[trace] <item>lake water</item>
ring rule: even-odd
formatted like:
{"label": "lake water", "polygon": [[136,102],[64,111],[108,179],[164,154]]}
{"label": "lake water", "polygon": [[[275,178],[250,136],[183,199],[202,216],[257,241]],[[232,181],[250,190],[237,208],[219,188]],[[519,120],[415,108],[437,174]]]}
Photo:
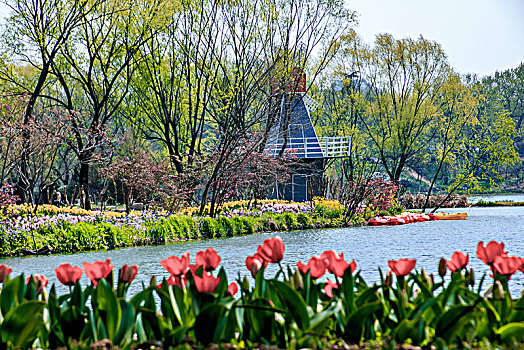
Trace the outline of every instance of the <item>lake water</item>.
{"label": "lake water", "polygon": [[[451,209],[447,212],[468,212],[469,218],[463,221],[436,221],[410,224],[401,226],[366,227],[296,231],[279,233],[286,246],[283,263],[295,266],[299,260],[306,263],[309,258],[330,249],[342,252],[347,260],[355,259],[358,268],[369,284],[379,280],[378,267],[387,272],[389,259],[410,258],[417,259],[416,269],[425,268],[426,272],[437,274],[438,261],[442,257],[449,258],[456,249],[470,254],[470,267],[474,268],[477,280],[485,273],[489,274],[489,268],[476,257],[476,248],[479,241],[503,241],[509,254],[524,257],[524,207],[499,207],[489,208]],[[276,236],[275,232],[248,236],[188,242],[159,246],[129,248],[112,251],[105,251],[63,255],[0,259],[0,263],[11,266],[15,275],[22,273],[47,275],[51,283],[56,283],[60,292],[66,292],[65,288],[57,281],[54,269],[63,263],[81,266],[82,262],[111,259],[116,269],[125,264],[135,264],[139,266],[137,280],[149,283],[151,275],[156,275],[159,281],[169,274],[160,266],[160,260],[189,251],[192,259],[199,250],[214,247],[222,258],[221,265],[226,268],[230,281],[241,275],[250,275],[244,264],[246,256],[254,254],[258,245],[267,238]],[[519,296],[524,287],[524,274],[518,272],[509,283],[513,296]],[[265,276],[272,276],[276,271],[276,267],[269,266]],[[131,291],[135,292],[141,289],[140,283],[132,282]],[[82,281],[87,284],[87,278],[83,274]],[[486,286],[492,282],[488,276]]]}
{"label": "lake water", "polygon": [[491,194],[481,195],[469,196],[468,198],[468,202],[472,203],[476,203],[480,200],[486,201],[501,201],[520,202],[524,202],[524,193],[508,193],[504,194]]}

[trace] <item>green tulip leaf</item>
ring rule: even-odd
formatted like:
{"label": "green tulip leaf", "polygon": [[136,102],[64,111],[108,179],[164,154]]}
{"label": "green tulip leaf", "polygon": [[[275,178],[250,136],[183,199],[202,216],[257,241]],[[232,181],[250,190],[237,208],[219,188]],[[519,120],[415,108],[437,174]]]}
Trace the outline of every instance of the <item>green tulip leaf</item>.
{"label": "green tulip leaf", "polygon": [[443,314],[437,323],[435,330],[435,335],[443,338],[448,343],[466,326],[473,320],[482,316],[482,312],[476,310],[476,306],[464,305],[457,305],[452,307]]}
{"label": "green tulip leaf", "polygon": [[344,300],[344,304],[346,313],[349,314],[353,312],[355,308],[354,301],[355,297],[354,286],[354,277],[351,271],[351,268],[347,268],[343,276],[342,283],[343,294]]}
{"label": "green tulip leaf", "polygon": [[5,318],[9,311],[13,309],[18,306],[23,299],[25,293],[26,287],[24,276],[23,274],[19,276],[11,279],[5,284],[1,290],[0,299],[0,307],[2,314]]}
{"label": "green tulip leaf", "polygon": [[42,301],[26,301],[9,311],[6,315],[0,327],[0,337],[3,342],[10,344],[15,348],[25,348],[32,344],[43,326],[43,316],[42,312],[45,305]]}
{"label": "green tulip leaf", "polygon": [[133,306],[125,300],[119,299],[120,306],[121,312],[121,316],[120,325],[117,333],[115,337],[114,343],[120,345],[129,343],[131,339],[124,339],[126,338],[130,338],[133,327],[132,329],[135,319],[135,312]]}
{"label": "green tulip leaf", "polygon": [[226,327],[228,315],[228,310],[226,306],[222,304],[209,304],[204,307],[196,318],[194,326],[195,334],[196,339],[206,345],[213,342],[219,342]]}
{"label": "green tulip leaf", "polygon": [[373,302],[363,305],[357,309],[349,316],[348,321],[345,327],[347,337],[351,342],[360,343],[360,339],[362,335],[363,328],[366,321],[371,319],[371,318],[374,313],[382,310],[383,306],[381,302],[377,301],[378,302]]}
{"label": "green tulip leaf", "polygon": [[120,327],[120,323],[122,315],[120,304],[117,299],[111,287],[107,283],[103,278],[98,283],[96,290],[96,297],[99,309],[105,311],[105,325],[104,329],[107,333],[107,337],[108,337],[116,344],[116,339],[117,333]]}
{"label": "green tulip leaf", "polygon": [[524,341],[524,323],[520,322],[514,322],[505,325],[496,330],[495,332],[500,335],[503,342],[509,342],[514,340],[518,342]]}
{"label": "green tulip leaf", "polygon": [[326,326],[327,322],[335,313],[339,312],[342,308],[341,302],[339,301],[333,304],[328,308],[316,314],[311,318],[309,330],[313,330],[318,333],[321,333],[323,328]]}
{"label": "green tulip leaf", "polygon": [[524,321],[524,296],[517,300],[517,301],[513,307],[510,314],[508,318],[508,322],[520,322]]}
{"label": "green tulip leaf", "polygon": [[423,334],[420,330],[423,330],[423,325],[420,319],[416,319],[412,320],[404,319],[400,323],[393,331],[393,337],[400,342],[405,342],[409,339],[414,340],[412,341],[420,342]]}
{"label": "green tulip leaf", "polygon": [[275,291],[279,298],[283,304],[284,308],[291,314],[299,327],[304,330],[308,329],[310,325],[310,321],[309,316],[306,305],[300,294],[295,290],[289,286],[282,282],[275,280],[271,280],[270,283],[271,286]]}

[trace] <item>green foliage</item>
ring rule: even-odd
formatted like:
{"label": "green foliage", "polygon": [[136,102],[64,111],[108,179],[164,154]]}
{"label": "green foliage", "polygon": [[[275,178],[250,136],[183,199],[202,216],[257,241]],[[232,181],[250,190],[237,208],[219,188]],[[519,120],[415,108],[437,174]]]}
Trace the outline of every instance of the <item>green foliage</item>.
{"label": "green foliage", "polygon": [[214,218],[206,217],[199,219],[199,232],[201,233],[202,237],[206,239],[213,238],[217,236],[220,236],[220,231],[217,222]]}
{"label": "green foliage", "polygon": [[[87,345],[108,338],[114,345],[125,348],[144,342],[161,342],[164,347],[183,345],[188,335],[195,340],[197,346],[204,347],[212,343],[270,343],[280,348],[305,347],[337,340],[350,344],[369,342],[385,345],[408,344],[424,347],[459,348],[466,344],[490,343],[495,347],[520,347],[523,341],[524,317],[522,310],[524,298],[512,299],[507,291],[507,281],[503,282],[503,295],[484,297],[470,286],[467,275],[462,271],[455,273],[448,284],[436,283],[423,272],[397,278],[396,285],[384,278],[370,287],[359,274],[348,269],[333,283],[332,296],[326,294],[326,284],[298,271],[280,269],[274,277],[265,277],[263,268],[258,272],[252,286],[246,281],[237,280],[240,290],[240,297],[233,298],[228,291],[229,284],[225,269],[212,273],[220,279],[214,292],[204,293],[198,291],[193,273],[188,272],[186,287],[171,285],[164,279],[160,285],[145,286],[128,300],[125,296],[127,288],[114,288],[112,274],[83,289],[78,281],[65,295],[57,296],[54,284],[48,295],[38,292],[36,282],[30,278],[27,284],[23,274],[11,279],[7,277],[0,292],[0,348],[26,348],[37,345],[42,348],[70,347],[72,341]],[[194,273],[199,276],[204,272],[200,269]]]}
{"label": "green foliage", "polygon": [[[253,234],[259,232],[277,230],[284,231],[288,230],[307,229],[318,227],[338,227],[344,225],[342,209],[319,205],[313,213],[303,212],[268,213],[263,215],[249,216],[235,216],[231,217],[221,216],[217,218],[205,217],[191,217],[183,215],[173,215],[165,217],[157,217],[153,220],[146,221],[141,225],[111,223],[98,218],[91,222],[68,223],[60,220],[55,224],[39,226],[37,229],[19,234],[0,232],[0,256],[10,256],[28,254],[27,250],[36,250],[49,245],[56,253],[74,253],[82,251],[105,250],[142,245],[148,245],[165,244],[176,241],[190,239],[226,237]],[[361,224],[360,216],[356,216],[354,224]],[[373,216],[374,212],[367,215]]]}
{"label": "green foliage", "polygon": [[297,221],[301,227],[301,228],[306,229],[314,228],[314,226],[312,218],[307,214],[303,213],[298,213],[297,216]]}

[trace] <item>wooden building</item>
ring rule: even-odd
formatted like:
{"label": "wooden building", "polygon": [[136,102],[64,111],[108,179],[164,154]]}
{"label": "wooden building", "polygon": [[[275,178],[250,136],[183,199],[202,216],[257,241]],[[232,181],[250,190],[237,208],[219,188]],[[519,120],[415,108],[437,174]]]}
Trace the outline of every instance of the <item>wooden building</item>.
{"label": "wooden building", "polygon": [[[291,169],[289,181],[285,183],[276,183],[268,198],[289,200],[299,202],[311,200],[315,196],[320,195],[323,184],[323,173],[327,159],[345,157],[350,156],[351,146],[351,137],[318,137],[311,120],[310,113],[318,107],[318,103],[306,94],[306,75],[295,68],[293,75],[291,87],[288,83],[278,84],[274,82],[272,88],[273,98],[278,102],[276,112],[274,127],[270,130],[268,139],[265,146],[265,151],[276,157],[288,152],[297,159]],[[279,90],[278,86],[285,86]]]}

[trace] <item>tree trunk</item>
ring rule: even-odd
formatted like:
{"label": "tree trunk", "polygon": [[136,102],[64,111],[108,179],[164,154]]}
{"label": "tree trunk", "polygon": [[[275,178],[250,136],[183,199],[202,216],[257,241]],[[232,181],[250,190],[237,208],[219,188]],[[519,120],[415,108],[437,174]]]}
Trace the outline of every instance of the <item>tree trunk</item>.
{"label": "tree trunk", "polygon": [[89,163],[81,160],[80,164],[79,179],[79,184],[80,190],[83,194],[80,204],[81,208],[87,210],[91,210],[91,205],[89,195]]}

